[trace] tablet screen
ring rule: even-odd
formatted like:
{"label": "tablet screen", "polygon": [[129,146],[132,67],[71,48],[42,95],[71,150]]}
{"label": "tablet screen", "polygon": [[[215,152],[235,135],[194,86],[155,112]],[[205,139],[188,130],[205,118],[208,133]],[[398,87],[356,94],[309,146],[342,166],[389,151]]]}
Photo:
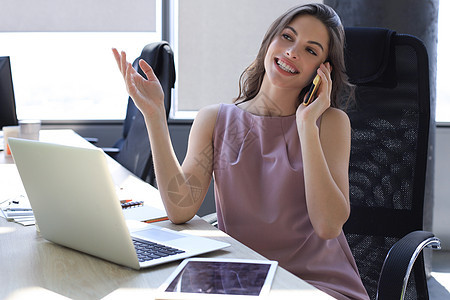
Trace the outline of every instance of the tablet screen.
{"label": "tablet screen", "polygon": [[207,294],[240,295],[256,296],[260,295],[264,287],[269,290],[275,268],[272,261],[237,261],[194,259],[189,259],[184,262],[182,267],[176,270],[176,276],[169,284],[164,292]]}

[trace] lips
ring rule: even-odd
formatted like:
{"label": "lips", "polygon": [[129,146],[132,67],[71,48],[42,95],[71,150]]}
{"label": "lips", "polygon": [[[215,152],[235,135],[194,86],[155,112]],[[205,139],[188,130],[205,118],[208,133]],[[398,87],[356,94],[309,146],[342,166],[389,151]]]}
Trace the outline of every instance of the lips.
{"label": "lips", "polygon": [[275,58],[275,64],[283,71],[289,74],[294,75],[299,73],[299,72],[295,66],[294,66],[289,62],[283,59],[279,58]]}

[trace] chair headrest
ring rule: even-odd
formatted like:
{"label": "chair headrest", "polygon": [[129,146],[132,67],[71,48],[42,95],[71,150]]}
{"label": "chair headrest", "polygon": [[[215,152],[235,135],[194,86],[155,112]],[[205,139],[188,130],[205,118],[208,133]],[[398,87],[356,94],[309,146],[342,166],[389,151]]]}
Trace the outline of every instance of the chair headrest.
{"label": "chair headrest", "polygon": [[351,83],[361,85],[392,87],[396,86],[395,53],[393,46],[393,39],[396,35],[395,31],[387,29],[381,28],[353,27],[345,27],[346,38],[345,57],[347,74]]}
{"label": "chair headrest", "polygon": [[174,61],[173,56],[173,52],[168,42],[164,41],[147,44],[143,49],[140,56],[133,62],[133,67],[144,77],[144,73],[138,65],[139,59],[144,59],[148,63],[149,63],[158,79],[161,81],[165,81],[166,80],[171,81],[164,84],[173,89],[176,77]]}

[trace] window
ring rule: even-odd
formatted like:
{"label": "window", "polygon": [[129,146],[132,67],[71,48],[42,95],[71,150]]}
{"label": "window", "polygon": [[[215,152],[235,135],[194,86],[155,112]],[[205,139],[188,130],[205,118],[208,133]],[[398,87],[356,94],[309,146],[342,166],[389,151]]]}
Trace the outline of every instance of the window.
{"label": "window", "polygon": [[[0,56],[10,56],[18,119],[64,120],[123,119],[126,113],[127,95],[124,84],[111,51],[112,46],[126,51],[129,62],[135,59],[146,44],[161,40],[161,1],[139,0],[122,1],[118,0],[101,0],[96,1],[82,0],[73,1],[67,0],[26,0],[22,1],[8,0],[2,3],[0,31]],[[25,11],[19,7],[28,7]]]}
{"label": "window", "polygon": [[437,74],[436,119],[437,122],[450,122],[450,89],[449,80],[450,56],[449,57],[450,49],[450,36],[446,31],[450,26],[450,1],[439,1],[438,37],[437,58]]}

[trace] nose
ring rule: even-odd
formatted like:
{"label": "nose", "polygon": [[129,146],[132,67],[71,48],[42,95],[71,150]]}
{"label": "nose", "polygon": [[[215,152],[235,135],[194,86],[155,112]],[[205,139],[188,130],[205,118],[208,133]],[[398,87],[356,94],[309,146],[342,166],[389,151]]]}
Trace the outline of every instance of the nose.
{"label": "nose", "polygon": [[288,55],[286,56],[292,59],[296,59],[298,58],[298,54],[295,48],[293,47],[286,49],[286,50],[285,54]]}

